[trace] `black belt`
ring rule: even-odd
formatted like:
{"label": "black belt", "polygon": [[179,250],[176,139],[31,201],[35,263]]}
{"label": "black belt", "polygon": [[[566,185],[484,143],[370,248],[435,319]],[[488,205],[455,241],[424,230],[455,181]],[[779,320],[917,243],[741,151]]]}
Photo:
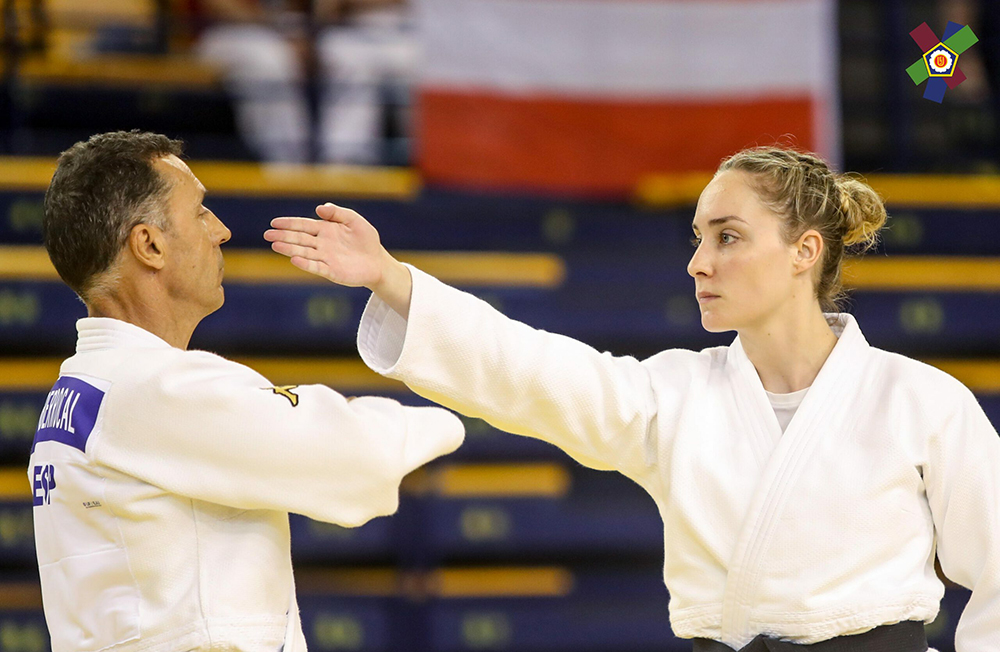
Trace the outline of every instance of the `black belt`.
{"label": "black belt", "polygon": [[[857,635],[842,636],[812,644],[797,644],[759,635],[737,652],[926,652],[928,648],[923,621],[905,621],[892,625],[884,625]],[[733,648],[711,639],[698,638],[693,640],[693,652],[734,652]]]}

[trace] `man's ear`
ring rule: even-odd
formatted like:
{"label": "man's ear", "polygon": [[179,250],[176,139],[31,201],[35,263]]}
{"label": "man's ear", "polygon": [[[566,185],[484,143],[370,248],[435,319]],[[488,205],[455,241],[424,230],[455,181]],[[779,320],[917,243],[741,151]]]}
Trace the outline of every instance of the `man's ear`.
{"label": "man's ear", "polygon": [[820,233],[813,229],[809,229],[801,235],[796,244],[796,252],[794,264],[797,273],[801,273],[806,272],[812,269],[821,261],[825,244]]}
{"label": "man's ear", "polygon": [[166,240],[161,229],[152,224],[140,223],[133,227],[128,238],[128,249],[140,264],[155,270],[163,269],[165,262]]}

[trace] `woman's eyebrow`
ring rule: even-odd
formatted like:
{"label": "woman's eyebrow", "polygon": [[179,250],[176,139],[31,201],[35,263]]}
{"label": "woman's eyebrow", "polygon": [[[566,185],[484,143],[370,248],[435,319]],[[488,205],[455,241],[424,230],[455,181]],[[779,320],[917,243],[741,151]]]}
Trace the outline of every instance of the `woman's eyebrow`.
{"label": "woman's eyebrow", "polygon": [[[738,221],[747,224],[747,222],[738,216],[732,215],[722,217],[714,218],[708,221],[708,226],[717,226],[725,223],[729,221]],[[698,230],[697,226],[693,221],[692,225],[692,229]]]}

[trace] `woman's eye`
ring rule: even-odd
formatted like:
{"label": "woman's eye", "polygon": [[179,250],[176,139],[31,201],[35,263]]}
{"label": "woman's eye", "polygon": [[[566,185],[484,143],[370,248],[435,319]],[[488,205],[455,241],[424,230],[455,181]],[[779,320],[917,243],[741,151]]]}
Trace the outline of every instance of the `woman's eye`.
{"label": "woman's eye", "polygon": [[720,240],[722,244],[729,244],[733,243],[736,239],[732,234],[722,233],[720,236]]}
{"label": "woman's eye", "polygon": [[697,248],[701,244],[701,240],[699,237],[695,236],[690,239],[690,242],[693,247]]}

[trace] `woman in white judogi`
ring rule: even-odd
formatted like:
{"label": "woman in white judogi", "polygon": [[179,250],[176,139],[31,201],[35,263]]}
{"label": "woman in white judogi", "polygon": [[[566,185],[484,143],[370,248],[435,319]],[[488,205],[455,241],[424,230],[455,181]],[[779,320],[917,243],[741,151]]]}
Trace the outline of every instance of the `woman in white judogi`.
{"label": "woman in white judogi", "polygon": [[956,645],[960,652],[1000,651],[1000,439],[969,390],[947,374],[916,361],[869,346],[852,315],[834,313],[845,246],[869,247],[887,216],[881,200],[864,182],[836,174],[814,156],[774,148],[742,151],[724,162],[700,197],[693,224],[697,247],[689,265],[706,330],[739,332],[731,346],[696,351],[668,350],[643,361],[598,352],[582,343],[507,319],[487,304],[396,261],[382,248],[375,230],[355,212],[328,204],[317,209],[322,220],[278,217],[264,236],[297,266],[340,283],[374,290],[359,329],[358,349],[372,369],[404,381],[419,394],[507,431],[551,441],[588,467],[618,470],[641,485],[655,499],[664,523],[664,578],[670,594],[670,624],[678,636],[697,639],[694,650],[776,649],[778,639],[820,650],[926,650],[922,623],[935,619],[944,589],[933,568],[936,554],[947,577],[974,591],[958,626]]}

